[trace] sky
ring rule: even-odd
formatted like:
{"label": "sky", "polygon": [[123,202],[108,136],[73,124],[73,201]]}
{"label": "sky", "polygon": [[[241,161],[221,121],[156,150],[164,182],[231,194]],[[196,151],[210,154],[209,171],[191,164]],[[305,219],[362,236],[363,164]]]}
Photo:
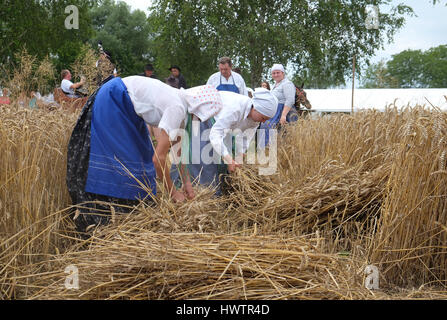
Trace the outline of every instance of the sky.
{"label": "sky", "polygon": [[[390,59],[392,55],[408,49],[415,50],[419,49],[424,51],[432,47],[435,47],[443,44],[447,44],[447,7],[444,2],[432,6],[432,0],[409,0],[405,1],[393,0],[392,4],[404,3],[413,8],[414,11],[417,16],[411,17],[407,17],[405,25],[394,37],[394,42],[386,45],[384,50],[379,50],[373,60],[374,63],[382,59]],[[379,10],[387,10],[389,7],[384,7]]]}

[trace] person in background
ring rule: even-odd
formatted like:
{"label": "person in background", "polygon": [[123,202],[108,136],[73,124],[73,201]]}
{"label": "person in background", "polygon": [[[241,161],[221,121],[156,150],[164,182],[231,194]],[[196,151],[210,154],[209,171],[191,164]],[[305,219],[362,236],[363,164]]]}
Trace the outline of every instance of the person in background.
{"label": "person in background", "polygon": [[81,77],[81,81],[74,83],[71,81],[72,77],[71,72],[67,69],[65,69],[61,71],[61,77],[62,79],[61,84],[61,88],[64,93],[69,97],[73,98],[77,98],[82,97],[75,93],[75,90],[79,88],[85,83],[85,79]]}
{"label": "person in background", "polygon": [[144,68],[144,72],[138,75],[140,76],[149,77],[155,79],[157,79],[156,75],[154,73],[154,68],[152,64],[146,64]]}
{"label": "person in background", "polygon": [[270,85],[267,81],[263,81],[262,83],[261,81],[261,87],[267,89],[267,90],[271,90]]}
{"label": "person in background", "polygon": [[182,88],[187,89],[187,86],[186,81],[181,73],[181,68],[176,65],[174,65],[169,68],[171,72],[170,76],[166,79],[166,83],[171,86],[178,89]]}
{"label": "person in background", "polygon": [[[295,85],[291,81],[286,78],[284,68],[282,64],[274,64],[271,71],[272,77],[275,83],[271,91],[276,97],[278,100],[278,106],[276,114],[271,119],[260,126],[260,129],[266,129],[261,131],[265,135],[265,146],[267,146],[269,139],[269,129],[275,129],[279,123],[279,125],[284,125],[288,122],[292,122],[297,121],[297,112],[294,106],[296,90]],[[262,141],[264,140],[261,136],[261,146],[263,146]]]}
{"label": "person in background", "polygon": [[4,95],[0,96],[0,105],[9,105],[11,102],[9,98],[9,93],[7,88],[3,88],[2,93]]}
{"label": "person in background", "polygon": [[[190,181],[184,176],[185,181],[184,192],[177,191],[173,186],[167,165],[167,155],[172,145],[181,141],[179,134],[188,114],[192,114],[202,121],[207,121],[223,108],[220,96],[213,86],[203,86],[180,90],[173,88],[158,80],[147,77],[131,76],[123,79],[116,77],[103,84],[89,99],[82,110],[69,141],[67,156],[67,186],[74,205],[85,204],[77,210],[81,213],[75,220],[78,231],[85,232],[88,226],[106,223],[108,219],[95,214],[100,210],[111,211],[109,205],[104,206],[93,201],[109,202],[117,212],[127,213],[143,199],[151,201],[156,193],[156,176],[161,180],[171,199],[177,203],[194,196]],[[154,151],[147,124],[160,129],[160,134],[156,136],[157,144]],[[207,96],[200,100],[197,96]]]}
{"label": "person in background", "polygon": [[[208,152],[211,158],[215,158],[214,150],[208,150],[209,144],[209,132],[214,123],[214,118],[204,122],[200,122],[199,129],[193,132],[198,132],[199,136],[191,137],[191,140],[195,139],[200,145],[200,153],[198,150],[193,161],[186,165],[188,172],[192,179],[205,186],[211,185],[216,186],[219,182],[218,176],[226,170],[222,165],[215,163],[205,163],[200,154]],[[240,74],[232,71],[232,60],[228,57],[223,57],[218,60],[219,71],[211,75],[207,81],[207,85],[211,85],[216,88],[219,92],[228,91],[248,97],[248,92],[244,80]],[[178,187],[181,184],[178,166],[174,165],[171,168],[171,177]],[[190,118],[188,123],[192,123],[192,119]]]}
{"label": "person in background", "polygon": [[219,67],[219,71],[210,76],[206,84],[213,85],[218,91],[230,91],[244,95],[248,95],[245,82],[240,74],[232,71],[232,60],[228,57],[221,57],[218,63]]}

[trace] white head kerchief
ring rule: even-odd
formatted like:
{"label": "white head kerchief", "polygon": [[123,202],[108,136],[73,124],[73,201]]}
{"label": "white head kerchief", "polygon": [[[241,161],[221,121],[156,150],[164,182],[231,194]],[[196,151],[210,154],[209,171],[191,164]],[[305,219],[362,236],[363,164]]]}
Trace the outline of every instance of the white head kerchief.
{"label": "white head kerchief", "polygon": [[253,94],[253,99],[252,99],[255,110],[268,117],[271,118],[276,114],[278,103],[278,101],[274,94],[273,94],[268,90],[264,88],[256,88]]}
{"label": "white head kerchief", "polygon": [[278,70],[283,72],[284,74],[285,72],[285,70],[282,64],[274,64],[271,71],[274,72],[272,71]]}

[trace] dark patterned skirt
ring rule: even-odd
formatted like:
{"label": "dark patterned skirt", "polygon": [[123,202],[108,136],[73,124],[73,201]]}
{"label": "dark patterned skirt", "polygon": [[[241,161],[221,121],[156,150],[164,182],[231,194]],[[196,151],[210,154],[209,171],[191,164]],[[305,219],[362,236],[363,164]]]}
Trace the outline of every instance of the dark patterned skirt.
{"label": "dark patterned skirt", "polygon": [[67,159],[67,172],[66,181],[68,189],[74,208],[69,215],[74,219],[77,231],[84,234],[95,226],[108,224],[112,212],[119,213],[128,213],[141,202],[137,200],[122,199],[86,192],[85,189],[89,164],[92,111],[99,87],[89,98],[83,108],[75,126],[68,144]]}

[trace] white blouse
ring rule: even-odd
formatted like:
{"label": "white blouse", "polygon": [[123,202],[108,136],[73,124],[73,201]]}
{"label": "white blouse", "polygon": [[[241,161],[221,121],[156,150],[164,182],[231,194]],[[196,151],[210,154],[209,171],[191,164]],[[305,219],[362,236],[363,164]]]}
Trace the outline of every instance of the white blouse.
{"label": "white blouse", "polygon": [[278,99],[278,103],[280,104],[284,104],[285,106],[292,107],[295,103],[295,95],[296,91],[295,86],[291,81],[286,78],[284,78],[279,84],[275,84],[272,89],[271,91]]}
{"label": "white blouse", "polygon": [[187,112],[187,108],[180,97],[180,90],[172,87],[164,83],[159,80],[147,77],[137,76],[130,76],[122,79],[127,89],[127,91],[134,106],[135,112],[148,124],[165,130],[171,141],[175,140],[180,128],[184,128]]}
{"label": "white blouse", "polygon": [[255,135],[259,122],[256,122],[247,117],[252,107],[252,99],[246,96],[232,92],[220,91],[221,99],[222,97],[223,109],[214,117],[215,122],[210,131],[209,138],[214,150],[220,155],[224,157],[230,153],[224,141],[228,134],[236,135],[235,143],[236,145],[236,154],[245,153],[251,141]]}

